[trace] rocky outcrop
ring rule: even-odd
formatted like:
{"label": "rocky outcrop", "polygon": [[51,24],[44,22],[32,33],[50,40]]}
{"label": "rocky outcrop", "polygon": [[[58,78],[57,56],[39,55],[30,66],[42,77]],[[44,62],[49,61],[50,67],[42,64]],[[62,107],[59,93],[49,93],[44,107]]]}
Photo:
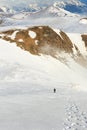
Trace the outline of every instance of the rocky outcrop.
{"label": "rocky outcrop", "polygon": [[20,30],[22,29],[10,30],[2,32],[3,36],[0,37],[4,39],[5,40],[12,42],[10,43],[14,42],[18,45],[17,46],[21,47],[23,49],[28,51],[33,54],[40,55],[41,53],[44,54],[48,55],[55,56],[58,51],[63,51],[69,53],[73,53],[73,45],[71,41],[67,35],[63,32],[61,30],[60,35],[59,35],[49,27],[47,26],[37,26],[39,27],[34,27],[26,29]]}
{"label": "rocky outcrop", "polygon": [[[36,26],[34,27],[33,27],[25,29],[18,29],[5,31],[0,33],[0,38],[1,38],[8,41],[13,44],[16,43],[16,45],[24,50],[28,51],[32,54],[36,55],[40,55],[43,54],[52,56],[59,59],[60,60],[65,60],[65,54],[69,54],[71,56],[76,60],[78,57],[82,57],[82,53],[81,55],[79,48],[73,43],[72,42],[68,36],[67,34],[62,31],[58,32],[58,33],[54,31],[54,30],[47,26]],[[84,40],[86,48],[87,46],[87,35],[82,35],[82,39]],[[61,52],[62,53],[64,57],[61,56]]]}
{"label": "rocky outcrop", "polygon": [[[72,42],[68,36],[67,34],[62,31],[56,32],[56,30],[54,30],[47,26],[36,26],[34,27],[33,27],[25,29],[18,29],[5,31],[0,33],[0,38],[1,38],[8,41],[12,44],[16,44],[16,45],[24,50],[28,51],[32,54],[37,55],[46,54],[44,55],[49,55],[56,58],[62,62],[67,64],[67,60],[68,56],[72,57],[75,61],[81,64],[85,64],[85,66],[87,66],[87,62],[84,62],[87,61],[87,56],[85,61],[85,59],[84,57],[75,43],[72,43]],[[82,40],[83,40],[86,47],[87,47],[87,35],[82,35]]]}
{"label": "rocky outcrop", "polygon": [[86,49],[87,47],[87,35],[83,34],[85,35],[81,35],[82,37],[83,42],[84,41]]}

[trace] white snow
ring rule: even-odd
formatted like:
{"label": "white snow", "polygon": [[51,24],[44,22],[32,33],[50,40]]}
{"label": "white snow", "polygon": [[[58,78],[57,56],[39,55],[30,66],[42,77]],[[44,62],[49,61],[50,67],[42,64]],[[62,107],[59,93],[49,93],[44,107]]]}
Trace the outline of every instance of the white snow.
{"label": "white snow", "polygon": [[55,8],[57,6],[58,8],[58,6],[62,8],[69,4],[70,5],[75,5],[79,7],[80,6],[81,7],[85,5],[84,3],[77,0],[71,0],[67,1],[65,0],[61,1],[59,0],[59,1],[54,3]]}
{"label": "white snow", "polygon": [[59,33],[62,32],[58,29],[55,29],[53,28],[54,31],[62,38],[61,34]]}
{"label": "white snow", "polygon": [[20,42],[24,42],[23,39],[19,39],[18,41]]}
{"label": "white snow", "polygon": [[39,40],[35,40],[35,44],[38,45],[39,44]]}
{"label": "white snow", "polygon": [[35,37],[36,39],[36,33],[33,31],[29,30],[29,36],[34,39]]}
{"label": "white snow", "polygon": [[[23,50],[18,47],[17,47],[15,43],[12,44],[6,41],[2,40],[0,40],[0,129],[3,130],[38,130],[65,130],[71,128],[71,130],[75,129],[82,130],[87,130],[87,95],[87,81],[86,83],[87,77],[87,69],[81,66],[76,63],[71,59],[69,61],[69,67],[54,58],[53,58],[49,56],[34,56],[32,55],[28,52]],[[57,90],[57,93],[53,93],[53,90],[54,86]]]}
{"label": "white snow", "polygon": [[[82,16],[72,13],[70,13],[70,12],[63,9],[54,7],[55,6],[50,6],[50,7],[42,9],[38,11],[30,13],[31,12],[17,12],[12,15],[13,16],[7,16],[9,17],[3,16],[2,14],[2,19],[4,19],[4,17],[5,17],[5,21],[0,24],[4,26],[2,27],[1,25],[0,30],[4,31],[3,30],[4,27],[7,30],[8,27],[13,27],[13,28],[21,26],[22,28],[24,27],[39,26],[37,25],[41,26],[46,25],[46,26],[50,26],[54,28],[58,28],[64,31],[69,32],[82,33],[87,32],[87,28],[86,24],[80,24],[79,21],[82,17]],[[85,15],[84,17],[86,17]]]}
{"label": "white snow", "polygon": [[[21,49],[17,47],[15,43],[10,43],[6,41],[0,39],[0,130],[87,130],[87,69],[80,65],[70,58],[70,56],[64,53],[58,55],[62,58],[66,58],[68,64],[65,64],[56,59],[49,56],[42,56],[44,55],[38,56],[32,55],[28,52]],[[0,31],[5,31],[9,29],[14,29],[18,28],[21,29],[25,29],[31,26],[44,26],[42,25],[50,26],[53,28],[58,28],[62,30],[67,32],[68,35],[72,41],[79,49],[82,54],[87,56],[87,52],[85,48],[85,45],[81,38],[81,33],[87,34],[87,19],[78,20],[82,18],[82,16],[76,15],[57,7],[59,3],[55,3],[54,6],[49,7],[45,8],[34,13],[24,12],[15,12],[15,14],[9,15],[4,15],[2,12],[1,17],[4,21],[4,22],[0,24]],[[18,5],[18,7],[25,5],[26,2],[23,0],[21,5],[21,0],[17,1],[17,3],[13,0],[8,1],[6,0],[1,0],[0,5],[4,5],[6,4],[11,8],[14,3]],[[79,6],[84,6],[81,2],[77,0],[70,0],[66,2],[65,0],[62,2],[60,1],[60,7],[64,7],[67,3]],[[30,30],[29,32],[29,36],[34,39],[37,35],[35,32]],[[15,39],[17,32],[15,31],[10,37],[13,39]],[[32,3],[32,0],[26,0],[28,4],[29,2],[35,6],[34,2]],[[60,30],[54,29],[60,36]],[[53,88],[56,88],[57,92],[53,93]],[[34,44],[38,45],[38,41],[36,39]],[[3,8],[3,11],[6,12],[7,8]],[[23,42],[23,39],[19,39],[20,42]],[[0,34],[1,38],[5,35]],[[52,4],[53,1],[54,0],[50,0]],[[74,52],[76,55],[75,47]],[[12,12],[9,9],[8,12]],[[75,32],[72,35],[71,32]],[[42,27],[39,28],[42,29]]]}
{"label": "white snow", "polygon": [[86,19],[84,18],[82,19],[81,19],[79,23],[83,24],[87,24],[87,17]]}
{"label": "white snow", "polygon": [[57,8],[54,6],[50,6],[52,7],[48,8],[48,12],[52,13],[56,15],[56,14],[61,17],[63,17],[67,15],[68,17],[72,17],[77,15],[75,14],[65,10],[62,8],[57,7]]}
{"label": "white snow", "polygon": [[18,13],[13,15],[11,18],[17,20],[23,20],[25,18],[26,19],[30,14],[26,12],[21,12],[23,13],[20,12]]}
{"label": "white snow", "polygon": [[13,34],[8,36],[9,37],[13,40],[16,38],[16,34],[20,31],[14,31]]}
{"label": "white snow", "polygon": [[[4,40],[0,40],[0,130],[87,130],[87,69],[80,65],[76,63],[69,56],[64,53],[58,55],[62,58],[66,58],[68,64],[66,65],[56,59],[49,56],[33,56],[28,52],[21,49],[17,47],[15,43],[10,43]],[[80,32],[85,33],[87,32],[87,28],[86,24],[81,24],[78,22],[81,16],[74,15],[59,8],[59,10],[54,8],[50,8],[53,15],[52,15],[46,10],[41,10],[41,12],[33,13],[31,14],[24,12],[16,14],[11,17],[5,18],[3,25],[0,29],[1,31],[11,29],[19,28],[25,29],[30,26],[43,25],[48,25],[54,28],[58,28],[64,31],[65,29],[68,33],[69,31],[68,35],[73,42],[79,49],[83,55],[87,55],[84,42],[82,41]],[[29,30],[29,36],[32,38],[36,38],[37,34],[33,31]],[[13,40],[16,36],[17,32],[16,31],[10,36]],[[60,36],[60,30],[54,29]],[[53,90],[56,87],[57,91],[54,95]],[[36,39],[34,44],[38,45],[38,41]],[[19,39],[20,42],[23,42],[23,39]],[[54,15],[57,13],[59,16]],[[73,17],[67,17],[71,15]],[[76,32],[71,34],[70,32]],[[42,29],[42,27],[39,28]]]}
{"label": "white snow", "polygon": [[82,41],[81,34],[77,33],[67,33],[69,37],[73,43],[74,44],[75,44],[83,55],[85,55],[86,54],[87,56],[87,53],[84,41]]}
{"label": "white snow", "polygon": [[[67,33],[67,34],[69,37],[73,44],[73,50],[75,54],[77,53],[74,46],[75,44],[77,46],[81,54],[86,55],[87,55],[87,53],[84,41],[83,41],[80,33]],[[60,34],[60,30],[58,29],[53,29],[58,35],[62,38]]]}
{"label": "white snow", "polygon": [[44,27],[39,27],[39,29],[42,29]]}

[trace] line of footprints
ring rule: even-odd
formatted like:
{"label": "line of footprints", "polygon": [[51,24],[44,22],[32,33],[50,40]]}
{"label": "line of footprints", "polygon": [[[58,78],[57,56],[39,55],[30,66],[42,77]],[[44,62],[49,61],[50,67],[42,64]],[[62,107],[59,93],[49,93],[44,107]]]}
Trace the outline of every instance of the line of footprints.
{"label": "line of footprints", "polygon": [[80,111],[78,106],[74,103],[69,104],[66,108],[66,118],[63,125],[64,125],[64,129],[62,130],[87,130],[87,112],[82,112]]}

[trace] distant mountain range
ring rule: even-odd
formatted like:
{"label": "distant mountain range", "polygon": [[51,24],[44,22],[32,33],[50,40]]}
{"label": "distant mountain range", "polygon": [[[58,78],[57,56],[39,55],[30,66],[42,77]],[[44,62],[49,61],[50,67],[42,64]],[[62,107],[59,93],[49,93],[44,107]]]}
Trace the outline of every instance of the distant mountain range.
{"label": "distant mountain range", "polygon": [[[59,0],[50,0],[50,2],[47,0],[46,0],[43,2],[40,1],[42,0],[34,0],[33,2],[30,0],[25,0],[27,1],[21,0],[23,1],[19,0],[18,2],[12,1],[14,0],[9,0],[9,3],[7,0],[3,0],[1,0],[0,3],[0,12],[10,13],[15,12],[25,11],[28,12],[35,12],[43,9],[53,5],[57,7],[63,8],[64,9],[73,13],[82,13],[80,14],[84,13],[84,15],[87,11],[87,1],[83,0],[79,1],[80,0],[71,0],[67,1],[69,0],[65,0],[59,1],[61,0],[57,1]],[[7,1],[7,5],[6,2],[6,1]]]}
{"label": "distant mountain range", "polygon": [[34,1],[33,2],[29,0],[23,1],[20,0],[17,2],[9,0],[6,5],[5,2],[8,0],[1,0],[0,7],[0,27],[4,26],[5,27],[7,28],[7,26],[33,26],[42,25],[46,25],[50,26],[54,28],[57,28],[66,32],[77,32],[82,33],[87,32],[87,16],[86,14],[87,10],[87,6],[86,1],[72,0],[64,0],[60,1],[56,0],[50,0],[50,2],[47,0],[41,2],[40,0]]}

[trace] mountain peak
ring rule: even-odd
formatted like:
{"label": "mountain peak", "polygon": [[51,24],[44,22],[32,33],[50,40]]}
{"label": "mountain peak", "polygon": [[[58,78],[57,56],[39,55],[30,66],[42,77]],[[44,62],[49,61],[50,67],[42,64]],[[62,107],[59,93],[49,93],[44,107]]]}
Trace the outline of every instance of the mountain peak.
{"label": "mountain peak", "polygon": [[58,6],[61,7],[65,7],[66,5],[70,5],[83,6],[85,4],[77,0],[70,0],[68,1],[62,1],[54,2],[54,4],[52,4],[56,7]]}

